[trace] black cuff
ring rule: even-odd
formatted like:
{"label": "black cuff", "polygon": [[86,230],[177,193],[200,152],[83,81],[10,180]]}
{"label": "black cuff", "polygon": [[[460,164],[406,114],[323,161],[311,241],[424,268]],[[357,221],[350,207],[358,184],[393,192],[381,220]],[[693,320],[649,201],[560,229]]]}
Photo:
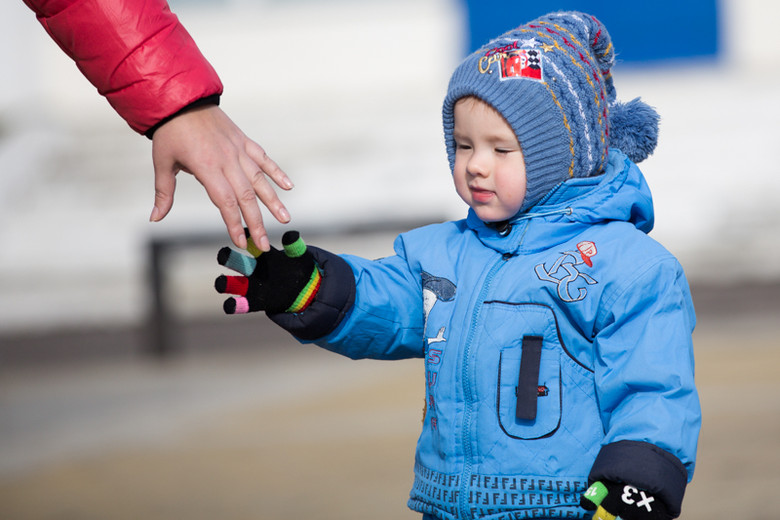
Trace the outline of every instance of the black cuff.
{"label": "black cuff", "polygon": [[150,141],[157,129],[177,116],[183,113],[198,107],[210,105],[214,105],[218,106],[220,102],[220,94],[215,94],[197,100],[193,102],[171,115],[166,117],[147,130],[144,134]]}
{"label": "black cuff", "polygon": [[314,300],[302,313],[267,313],[268,317],[277,324],[301,340],[310,341],[320,338],[332,332],[341,322],[354,303],[356,288],[354,275],[351,267],[343,258],[327,251],[311,246],[307,246],[322,272],[322,281]]}
{"label": "black cuff", "polygon": [[630,485],[649,492],[663,500],[670,514],[675,518],[680,515],[682,502],[687,484],[687,471],[682,463],[677,457],[657,446],[650,443],[624,440],[603,446],[593,465],[589,477],[589,484],[603,479]]}

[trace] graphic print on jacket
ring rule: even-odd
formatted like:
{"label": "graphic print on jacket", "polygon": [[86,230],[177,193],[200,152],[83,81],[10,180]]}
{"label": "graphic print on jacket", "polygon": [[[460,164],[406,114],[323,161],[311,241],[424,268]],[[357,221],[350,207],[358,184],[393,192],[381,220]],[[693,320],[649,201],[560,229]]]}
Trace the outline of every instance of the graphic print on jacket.
{"label": "graphic print on jacket", "polygon": [[[421,274],[422,280],[423,306],[425,319],[424,323],[426,338],[427,336],[427,323],[429,314],[435,305],[437,301],[450,301],[454,298],[456,291],[456,287],[454,283],[447,279],[434,276],[424,271]],[[446,341],[443,336],[445,327],[442,327],[434,338],[427,338],[427,344],[438,342]]]}
{"label": "graphic print on jacket", "polygon": [[437,302],[450,302],[455,299],[456,287],[454,283],[446,278],[438,277],[423,271],[421,272],[424,316],[425,357],[426,375],[426,400],[423,415],[423,421],[430,412],[430,424],[432,429],[437,429],[438,423],[436,412],[435,400],[431,389],[437,382],[438,371],[446,344],[445,332],[446,326],[442,325],[438,330],[435,336],[429,336],[427,327],[430,314]]}
{"label": "graphic print on jacket", "polygon": [[[537,276],[540,280],[555,283],[558,287],[558,295],[562,301],[570,303],[582,300],[587,294],[587,288],[575,285],[580,277],[586,285],[594,285],[598,283],[595,279],[578,269],[579,264],[589,267],[594,267],[591,258],[597,254],[596,245],[590,241],[582,241],[577,244],[577,251],[568,251],[562,252],[560,257],[554,262],[552,266],[548,269],[544,263],[536,265],[535,270]],[[572,293],[573,289],[577,290],[576,296]],[[579,253],[580,259],[576,258]]]}

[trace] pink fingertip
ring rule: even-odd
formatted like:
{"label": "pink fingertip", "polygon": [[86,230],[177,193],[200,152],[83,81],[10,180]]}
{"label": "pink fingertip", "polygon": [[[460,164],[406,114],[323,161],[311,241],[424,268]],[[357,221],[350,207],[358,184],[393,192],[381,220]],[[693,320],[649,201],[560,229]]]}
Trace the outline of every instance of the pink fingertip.
{"label": "pink fingertip", "polygon": [[244,297],[236,297],[235,300],[235,314],[244,314],[249,312],[249,304],[248,300]]}

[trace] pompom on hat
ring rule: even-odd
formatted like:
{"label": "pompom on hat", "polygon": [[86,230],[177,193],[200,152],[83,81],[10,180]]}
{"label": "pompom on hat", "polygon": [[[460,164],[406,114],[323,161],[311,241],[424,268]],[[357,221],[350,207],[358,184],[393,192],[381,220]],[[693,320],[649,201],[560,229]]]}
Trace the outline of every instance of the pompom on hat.
{"label": "pompom on hat", "polygon": [[605,27],[593,16],[578,12],[560,12],[546,15],[501,35],[470,55],[460,64],[451,77],[442,110],[445,141],[450,167],[454,168],[455,146],[453,136],[455,103],[463,97],[474,96],[489,104],[501,114],[515,132],[524,154],[527,179],[527,194],[520,211],[525,211],[536,204],[556,186],[570,178],[597,175],[603,172],[609,147],[620,148],[633,162],[640,162],[652,153],[657,143],[658,115],[655,110],[638,99],[625,104],[617,103],[611,72],[615,57],[612,41]]}

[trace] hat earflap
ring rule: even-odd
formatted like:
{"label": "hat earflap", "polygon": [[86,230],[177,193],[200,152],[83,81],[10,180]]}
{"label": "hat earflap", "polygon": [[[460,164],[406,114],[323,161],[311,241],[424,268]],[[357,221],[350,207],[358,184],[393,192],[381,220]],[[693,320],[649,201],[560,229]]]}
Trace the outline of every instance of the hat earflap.
{"label": "hat earflap", "polygon": [[627,155],[632,162],[639,163],[651,155],[656,147],[658,138],[659,116],[655,109],[637,98],[626,103],[616,102],[609,107],[609,146],[620,150]]}

